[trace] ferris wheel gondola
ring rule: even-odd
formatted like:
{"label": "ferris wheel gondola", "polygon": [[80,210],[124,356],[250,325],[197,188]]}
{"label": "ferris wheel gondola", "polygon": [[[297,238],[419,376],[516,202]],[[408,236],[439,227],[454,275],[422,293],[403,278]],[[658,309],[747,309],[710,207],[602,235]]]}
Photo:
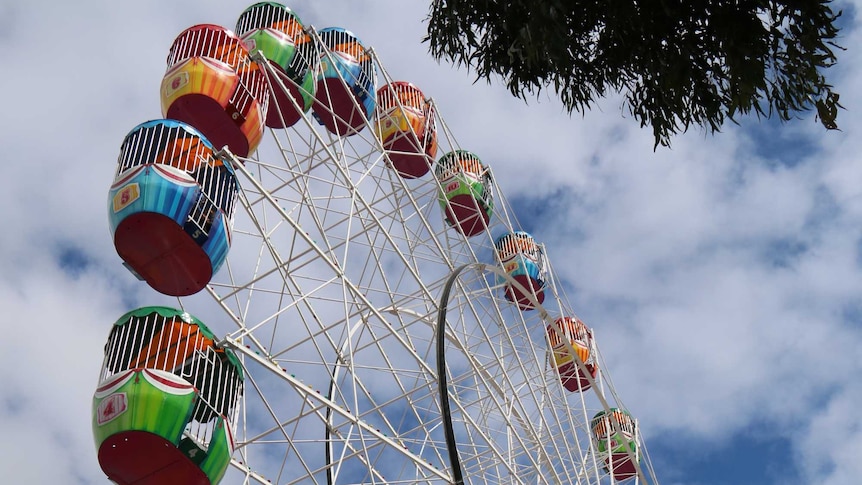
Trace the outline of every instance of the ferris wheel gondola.
{"label": "ferris wheel gondola", "polygon": [[272,70],[266,70],[269,86],[285,85],[286,89],[270,89],[271,96],[266,119],[266,126],[272,128],[283,128],[293,126],[310,109],[316,92],[320,58],[319,49],[310,35],[306,32],[300,18],[287,7],[273,2],[259,2],[247,8],[240,16],[236,25],[236,30],[249,52],[260,51],[270,65]]}
{"label": "ferris wheel gondola", "polygon": [[144,307],[130,312],[118,319],[112,328],[107,343],[100,382],[93,399],[93,427],[100,465],[110,479],[119,484],[167,484],[180,483],[207,485],[218,483],[224,475],[235,447],[233,434],[238,416],[238,403],[244,380],[242,367],[232,351],[217,344],[215,335],[201,322],[187,313],[167,307]]}
{"label": "ferris wheel gondola", "polygon": [[396,81],[380,88],[377,93],[377,125],[378,135],[393,167],[404,178],[419,178],[429,172],[437,151],[437,142],[435,108],[419,89],[410,82]]}
{"label": "ferris wheel gondola", "polygon": [[129,268],[158,292],[174,296],[186,296],[200,291],[223,264],[230,246],[232,221],[238,191],[234,169],[214,157],[212,144],[192,126],[173,120],[155,120],[140,124],[129,133],[122,144],[115,179],[109,191],[109,222],[116,250]]}

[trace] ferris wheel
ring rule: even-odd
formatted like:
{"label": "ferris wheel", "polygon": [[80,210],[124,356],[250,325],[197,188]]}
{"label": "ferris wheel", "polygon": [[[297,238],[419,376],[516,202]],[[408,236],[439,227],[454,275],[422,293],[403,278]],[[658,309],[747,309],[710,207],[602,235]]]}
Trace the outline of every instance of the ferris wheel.
{"label": "ferris wheel", "polygon": [[314,29],[281,4],[261,2],[241,13],[234,31],[208,24],[190,27],[174,40],[161,88],[164,119],[141,123],[123,141],[116,178],[109,196],[110,223],[118,253],[136,275],[160,293],[177,297],[177,307],[143,307],[120,317],[111,329],[94,404],[93,424],[101,466],[111,480],[119,484],[226,483],[292,484],[429,483],[499,483],[658,484],[636,420],[626,411],[609,378],[592,330],[579,319],[559,289],[549,256],[531,235],[521,231],[488,163],[454,137],[435,103],[414,84],[393,79],[376,52],[345,28]]}

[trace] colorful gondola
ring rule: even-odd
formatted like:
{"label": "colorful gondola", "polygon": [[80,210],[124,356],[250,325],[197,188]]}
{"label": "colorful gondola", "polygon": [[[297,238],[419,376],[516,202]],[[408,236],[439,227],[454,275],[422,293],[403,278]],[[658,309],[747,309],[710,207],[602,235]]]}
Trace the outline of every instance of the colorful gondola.
{"label": "colorful gondola", "polygon": [[270,71],[266,71],[270,95],[265,125],[271,128],[285,128],[294,125],[311,108],[316,90],[320,56],[317,45],[306,31],[299,17],[286,6],[274,2],[259,2],[247,8],[239,17],[236,27],[236,31],[251,54],[258,49],[267,60],[276,74],[271,76]]}
{"label": "colorful gondola", "polygon": [[513,285],[507,282],[505,286],[505,299],[516,303],[521,310],[534,310],[534,305],[527,296],[532,295],[541,304],[545,299],[546,270],[546,262],[543,250],[530,234],[523,231],[516,231],[500,236],[495,242],[495,252],[499,263],[502,267],[520,286]]}
{"label": "colorful gondola", "polygon": [[245,157],[255,150],[262,138],[269,99],[269,93],[265,75],[257,64],[251,60],[244,44],[232,31],[220,26],[209,24],[200,24],[187,29],[178,36],[171,47],[167,61],[168,67],[161,84],[161,101],[163,117],[187,122],[204,134],[217,149],[227,146],[236,156]]}
{"label": "colorful gondola", "polygon": [[[594,447],[605,466],[605,471],[617,481],[625,480],[637,476],[637,469],[634,462],[629,455],[630,451],[639,461],[637,439],[637,429],[636,422],[627,411],[615,408],[610,408],[610,414],[603,411],[596,414],[591,421],[592,438]],[[615,424],[619,426],[621,433],[616,432]]]}
{"label": "colorful gondola", "polygon": [[483,232],[486,228],[493,212],[493,198],[491,188],[492,183],[490,172],[476,155],[466,150],[455,150],[444,155],[439,159],[435,167],[435,176],[440,187],[438,201],[445,214],[445,222],[466,236],[471,237]]}
{"label": "colorful gondola", "polygon": [[105,356],[99,384],[93,398],[92,426],[100,465],[110,480],[120,485],[215,485],[223,478],[235,445],[231,429],[235,427],[244,378],[241,365],[232,352],[217,345],[213,334],[203,323],[183,311],[165,307],[144,307],[127,313],[114,323],[105,347]]}
{"label": "colorful gondola", "polygon": [[[558,317],[552,325],[548,325],[546,329],[553,356],[554,363],[564,387],[571,392],[582,392],[590,389],[592,385],[587,374],[594,379],[597,374],[598,366],[592,332],[583,322],[576,317]],[[576,359],[582,363],[587,372],[583,372]],[[574,356],[565,343],[569,343],[575,352]],[[558,332],[557,328],[562,329],[562,334]]]}
{"label": "colorful gondola", "polygon": [[213,147],[203,135],[191,126],[175,120],[155,120],[140,124],[126,136],[121,147],[115,179],[109,191],[108,209],[110,228],[116,250],[127,266],[138,276],[159,292],[173,296],[185,296],[201,291],[224,262],[231,243],[231,229],[238,188],[234,170],[213,155]]}
{"label": "colorful gondola", "polygon": [[410,83],[398,81],[382,86],[377,93],[377,131],[392,166],[402,177],[410,179],[424,176],[430,169],[437,152],[437,138],[434,106],[417,87]]}
{"label": "colorful gondola", "polygon": [[362,42],[350,31],[337,27],[330,27],[319,30],[322,47],[320,66],[321,70],[318,78],[313,109],[314,117],[325,126],[328,131],[339,136],[351,136],[361,131],[367,121],[371,120],[376,106],[376,71],[371,57]]}

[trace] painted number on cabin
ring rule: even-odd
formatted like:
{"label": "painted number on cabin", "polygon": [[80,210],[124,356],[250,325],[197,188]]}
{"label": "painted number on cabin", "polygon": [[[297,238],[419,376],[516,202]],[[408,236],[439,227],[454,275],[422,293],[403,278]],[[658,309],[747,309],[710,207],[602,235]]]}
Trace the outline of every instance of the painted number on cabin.
{"label": "painted number on cabin", "polygon": [[106,397],[99,405],[97,409],[97,423],[101,426],[111,421],[124,413],[128,409],[126,393],[115,393]]}
{"label": "painted number on cabin", "polygon": [[172,97],[177,91],[187,85],[189,81],[189,76],[188,72],[178,72],[173,78],[170,83],[165,86],[165,96],[168,98]]}
{"label": "painted number on cabin", "polygon": [[140,197],[140,191],[138,183],[131,183],[120,189],[114,196],[112,202],[114,214],[121,211],[135,201]]}

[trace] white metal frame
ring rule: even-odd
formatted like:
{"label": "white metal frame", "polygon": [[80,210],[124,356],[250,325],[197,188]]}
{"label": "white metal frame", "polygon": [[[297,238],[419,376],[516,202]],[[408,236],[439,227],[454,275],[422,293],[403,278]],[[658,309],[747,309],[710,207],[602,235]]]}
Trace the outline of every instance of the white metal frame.
{"label": "white metal frame", "polygon": [[[576,315],[557,287],[549,253],[545,305],[528,295],[536,309],[522,312],[502,295],[505,284],[518,284],[494,265],[493,238],[520,227],[497,184],[493,184],[495,210],[485,232],[468,239],[446,224],[436,196],[441,188],[431,173],[417,180],[403,180],[387,164],[372,120],[358,133],[342,139],[328,132],[307,114],[294,127],[272,131],[253,156],[240,160],[224,150],[219,155],[234,166],[241,186],[231,253],[225,266],[202,295],[183,299],[180,303],[205,321],[241,356],[247,375],[233,464],[243,483],[453,483],[440,406],[434,351],[435,320],[443,287],[458,266],[473,264],[476,270],[462,273],[448,302],[447,360],[453,418],[459,434],[458,450],[467,483],[612,483],[590,441],[589,420],[596,411],[623,406],[598,352],[599,371],[589,392],[573,393],[564,390],[552,360],[545,329],[557,316]],[[439,155],[461,148],[437,108]],[[639,435],[640,473],[631,483],[659,485]],[[393,81],[373,50],[369,50],[383,85]],[[270,70],[281,90],[291,82]],[[492,170],[494,160],[483,160]]]}

